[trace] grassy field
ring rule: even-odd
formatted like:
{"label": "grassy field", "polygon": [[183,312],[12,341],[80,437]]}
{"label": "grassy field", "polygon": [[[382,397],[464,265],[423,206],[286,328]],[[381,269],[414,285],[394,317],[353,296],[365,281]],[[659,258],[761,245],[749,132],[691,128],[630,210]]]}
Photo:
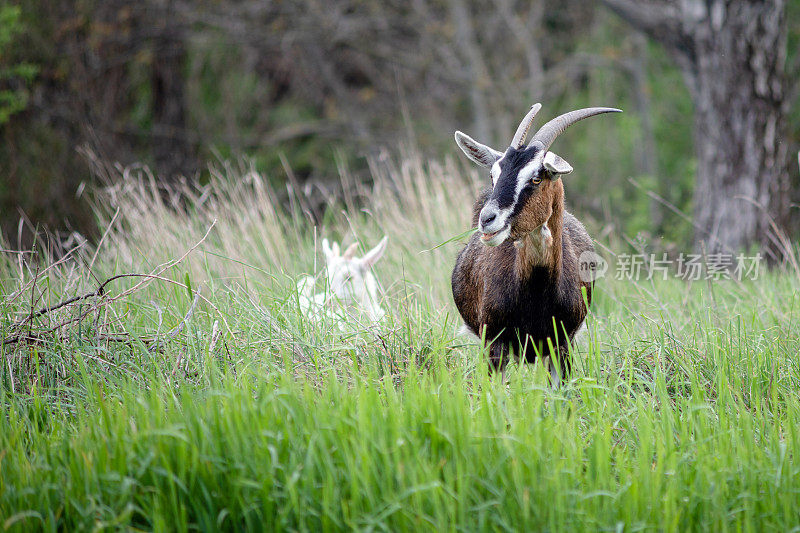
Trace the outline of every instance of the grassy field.
{"label": "grassy field", "polygon": [[[798,278],[795,271],[773,272],[745,282],[619,281],[609,277],[599,283],[586,337],[574,352],[575,369],[568,383],[553,391],[540,366],[511,366],[508,385],[488,377],[482,348],[455,333],[460,324],[449,291],[449,275],[459,243],[440,244],[466,230],[478,178],[453,163],[426,163],[411,153],[399,162],[374,163],[375,186],[360,187],[343,172],[345,202],[330,207],[323,226],[315,230],[309,221],[303,195],[293,194],[290,211],[281,210],[265,181],[245,165],[217,168],[205,187],[182,186],[161,195],[146,172],[131,171],[100,195],[95,211],[104,237],[98,246],[81,244],[57,261],[5,251],[0,258],[0,529],[24,531],[92,529],[219,530],[658,530],[789,531],[800,527]],[[389,317],[381,328],[358,325],[344,331],[330,323],[310,323],[299,313],[295,281],[319,268],[321,237],[360,241],[362,253],[386,234],[390,240],[386,256],[376,267]],[[35,311],[87,293],[88,297],[38,315]],[[102,281],[120,274],[148,274],[114,279],[93,295]],[[590,221],[596,236],[612,232]],[[625,250],[619,242],[600,242],[613,250]]]}

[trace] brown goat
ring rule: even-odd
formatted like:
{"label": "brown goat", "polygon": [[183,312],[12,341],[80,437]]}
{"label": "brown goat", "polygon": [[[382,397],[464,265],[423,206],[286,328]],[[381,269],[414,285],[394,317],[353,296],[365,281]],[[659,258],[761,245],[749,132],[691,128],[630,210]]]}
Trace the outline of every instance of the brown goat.
{"label": "brown goat", "polygon": [[535,104],[523,119],[508,149],[503,153],[481,144],[460,132],[455,132],[456,142],[471,160],[491,169],[492,185],[481,192],[473,207],[472,224],[479,229],[458,256],[452,275],[452,289],[455,302],[466,326],[489,343],[490,369],[503,371],[512,352],[532,363],[538,356],[545,357],[553,349],[558,365],[548,358],[551,375],[557,380],[556,370],[560,367],[563,376],[570,370],[568,345],[584,322],[591,297],[595,255],[592,241],[583,225],[565,209],[563,184],[559,177],[572,171],[572,166],[548,149],[555,138],[570,125],[582,119],[602,113],[620,111],[612,108],[587,108],[564,114],[546,123],[525,146],[525,136],[541,104]]}

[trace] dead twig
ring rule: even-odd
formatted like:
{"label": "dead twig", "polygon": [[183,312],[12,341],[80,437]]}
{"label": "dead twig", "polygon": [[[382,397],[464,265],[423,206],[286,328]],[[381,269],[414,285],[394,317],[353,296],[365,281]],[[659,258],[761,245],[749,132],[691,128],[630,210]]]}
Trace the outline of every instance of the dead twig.
{"label": "dead twig", "polygon": [[32,254],[35,253],[31,250],[16,250],[6,249],[0,248],[0,253],[21,254]]}
{"label": "dead twig", "polygon": [[36,318],[77,302],[104,295],[104,290],[107,285],[113,281],[123,278],[145,276],[144,274],[121,274],[110,277],[100,284],[96,290],[88,293],[70,298],[51,306],[42,308],[34,312],[31,312],[28,316],[12,325],[11,329],[17,329],[25,325]]}
{"label": "dead twig", "polygon": [[118,206],[108,226],[102,236],[96,248],[88,267],[89,272],[91,272],[96,260],[99,253],[106,238],[110,232],[113,227],[116,220],[120,212],[120,208]]}
{"label": "dead twig", "polygon": [[[112,276],[99,285],[95,291],[73,297],[51,306],[42,308],[36,311],[32,311],[23,319],[12,325],[10,329],[15,330],[27,324],[34,319],[77,302],[102,296],[105,294],[105,287],[110,283],[119,279],[133,277],[144,278],[138,284],[107,300],[108,304],[134,292],[149,282],[154,279],[176,284],[188,289],[185,284],[160,276],[163,272],[181,262],[206,239],[216,223],[216,219],[209,227],[203,237],[190,248],[178,259],[169,261],[158,266],[150,274],[129,273]],[[197,292],[195,296],[201,298],[215,310],[221,317],[225,326],[229,333],[233,334],[225,318],[214,304]],[[90,308],[88,312],[83,313],[77,318],[58,325],[56,329],[75,321],[83,318],[95,308]],[[46,271],[65,259],[65,258],[53,264],[35,277],[33,282]],[[9,344],[5,341],[12,339],[7,337],[2,344]],[[69,254],[81,246],[72,249]],[[194,309],[195,302],[192,307]]]}
{"label": "dead twig", "polygon": [[[35,284],[39,278],[45,275],[50,270],[67,261],[70,256],[75,252],[86,245],[85,241],[67,251],[63,256],[40,272],[23,286],[21,287],[14,293],[9,296],[8,301],[12,301],[24,292],[25,292],[30,284]],[[23,266],[22,255],[19,255],[20,267],[20,279],[23,279],[22,264]]]}
{"label": "dead twig", "polygon": [[[187,285],[160,275],[166,270],[182,261],[207,238],[216,221],[214,221],[201,239],[190,248],[178,259],[169,261],[158,266],[150,274],[129,273],[112,276],[99,284],[96,290],[73,297],[53,305],[30,311],[28,315],[11,326],[12,331],[18,330],[27,325],[27,332],[14,334],[2,339],[2,347],[22,342],[41,342],[45,336],[73,323],[82,321],[86,316],[95,311],[101,306],[106,306],[134,292],[148,283],[155,279],[174,284],[189,289]],[[43,331],[33,331],[32,322],[37,318],[74,304],[96,298],[102,298],[102,302],[97,302],[93,305],[89,305],[86,310],[81,310],[77,316],[61,322],[55,326]],[[207,303],[220,317],[229,333],[234,335],[225,317],[211,301],[201,295],[199,290],[194,290],[195,296],[189,310],[180,323],[166,335],[172,341],[183,329],[186,323],[191,317],[200,298]],[[143,279],[132,287],[123,291],[116,296],[103,298],[106,294],[106,288],[111,282],[121,279],[134,277]],[[20,292],[29,286],[35,287],[36,280],[45,272],[60,262],[52,264],[42,272],[37,274]],[[112,335],[98,333],[97,339],[115,342],[123,340]],[[79,246],[69,252],[76,250]],[[160,337],[156,336],[154,341]]]}

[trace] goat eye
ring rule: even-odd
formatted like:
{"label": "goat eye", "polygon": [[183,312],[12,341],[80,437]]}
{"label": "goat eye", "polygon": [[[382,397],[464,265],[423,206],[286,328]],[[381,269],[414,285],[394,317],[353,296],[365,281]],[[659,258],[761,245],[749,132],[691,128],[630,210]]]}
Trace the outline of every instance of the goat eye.
{"label": "goat eye", "polygon": [[531,182],[535,185],[539,185],[537,184],[541,183],[542,179],[540,176],[535,176],[533,178],[532,176]]}

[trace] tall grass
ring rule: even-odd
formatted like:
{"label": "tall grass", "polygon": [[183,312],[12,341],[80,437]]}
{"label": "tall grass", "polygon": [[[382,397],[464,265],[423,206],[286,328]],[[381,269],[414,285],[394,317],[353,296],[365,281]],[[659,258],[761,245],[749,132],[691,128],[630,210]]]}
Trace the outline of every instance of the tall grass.
{"label": "tall grass", "polygon": [[[4,344],[0,351],[0,527],[23,531],[34,529],[533,530],[790,530],[800,526],[799,403],[798,277],[777,271],[746,282],[619,281],[610,276],[599,283],[586,339],[575,349],[572,379],[554,391],[540,366],[512,367],[508,386],[488,376],[480,347],[456,335],[458,320],[449,292],[449,274],[459,243],[442,244],[468,228],[471,205],[481,178],[449,161],[438,165],[411,153],[397,161],[387,157],[373,162],[374,186],[357,185],[343,172],[345,199],[330,204],[323,226],[312,227],[304,195],[291,190],[288,209],[263,178],[246,165],[216,167],[207,186],[184,184],[162,191],[145,170],[128,170],[98,197],[95,212],[104,237],[97,246],[83,245],[60,261],[48,260],[42,245],[35,256],[4,252],[0,261],[0,336],[5,340],[26,330],[34,340]],[[358,241],[365,251],[386,233],[391,241],[386,256],[376,267],[389,317],[382,327],[360,324],[344,331],[326,320],[312,324],[299,311],[294,281],[319,268],[315,244],[323,237]],[[101,280],[124,273],[158,273],[158,278],[123,278],[108,284],[105,293],[21,322],[35,310],[96,289]]]}

